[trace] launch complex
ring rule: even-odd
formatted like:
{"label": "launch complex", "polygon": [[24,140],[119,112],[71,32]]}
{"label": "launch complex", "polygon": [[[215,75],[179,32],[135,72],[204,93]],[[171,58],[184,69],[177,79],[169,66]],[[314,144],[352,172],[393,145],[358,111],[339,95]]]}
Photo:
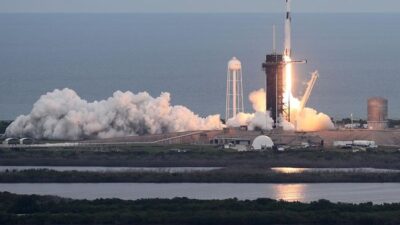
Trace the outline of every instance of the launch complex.
{"label": "launch complex", "polygon": [[[360,126],[354,126],[353,122],[346,127],[334,127],[330,118],[325,115],[327,119],[333,126],[329,129],[317,129],[305,132],[301,129],[297,129],[297,125],[303,113],[314,86],[319,76],[318,72],[313,73],[303,96],[300,100],[293,97],[292,88],[293,64],[305,64],[308,60],[295,60],[292,55],[291,32],[292,17],[291,12],[291,0],[285,0],[286,5],[283,52],[279,53],[276,48],[275,25],[273,29],[273,48],[262,63],[262,68],[265,73],[265,116],[273,120],[272,129],[259,128],[250,130],[248,126],[228,126],[222,130],[200,131],[194,131],[137,136],[132,136],[95,140],[88,140],[76,142],[77,146],[143,144],[158,144],[162,145],[175,144],[201,144],[231,147],[239,146],[237,150],[249,150],[254,140],[261,136],[265,137],[277,146],[289,146],[293,148],[307,148],[314,147],[319,149],[323,147],[347,147],[359,142],[365,147],[378,145],[400,147],[400,129],[388,129],[388,102],[385,98],[375,97],[368,99],[368,122],[365,127]],[[225,122],[244,112],[241,63],[235,56],[228,64]],[[10,138],[4,141],[4,145],[17,144],[24,145],[28,140],[22,137],[18,137],[22,139]],[[294,129],[284,129],[284,123],[293,125]],[[316,121],[303,120],[302,123],[312,123]]]}
{"label": "launch complex", "polygon": [[[307,60],[292,60],[291,29],[292,18],[291,13],[291,0],[285,0],[286,4],[284,46],[283,53],[278,53],[276,49],[275,26],[273,28],[273,48],[271,53],[267,54],[262,66],[266,76],[265,86],[266,90],[266,111],[273,120],[273,130],[260,130],[250,131],[246,126],[226,128],[221,131],[198,131],[158,135],[151,135],[144,137],[129,137],[83,142],[85,144],[124,143],[173,144],[206,144],[217,145],[244,151],[249,149],[256,138],[261,135],[269,137],[275,146],[286,146],[290,148],[297,148],[346,147],[352,146],[355,142],[364,147],[389,146],[400,146],[400,130],[387,129],[388,103],[386,99],[380,98],[372,98],[368,100],[368,125],[362,129],[351,126],[350,129],[336,127],[335,129],[309,132],[300,131],[295,129],[291,131],[283,130],[282,123],[285,121],[296,125],[298,116],[302,113],[319,76],[318,72],[314,72],[302,99],[298,100],[292,96],[292,65],[307,63]],[[243,112],[243,90],[241,64],[235,56],[228,64],[226,111],[225,121]]]}

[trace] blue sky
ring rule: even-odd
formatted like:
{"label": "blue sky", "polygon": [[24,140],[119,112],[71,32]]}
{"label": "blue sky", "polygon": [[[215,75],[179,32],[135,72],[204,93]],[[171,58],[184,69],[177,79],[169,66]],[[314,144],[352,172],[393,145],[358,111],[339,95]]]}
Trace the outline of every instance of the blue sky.
{"label": "blue sky", "polygon": [[[173,12],[179,12],[186,13],[199,12],[203,13],[210,12],[282,12],[284,0],[0,0],[0,12],[82,12],[103,12],[107,13],[124,12],[138,12],[142,13],[153,12],[162,12],[166,13]],[[400,0],[293,0],[294,12],[391,12],[400,12]]]}

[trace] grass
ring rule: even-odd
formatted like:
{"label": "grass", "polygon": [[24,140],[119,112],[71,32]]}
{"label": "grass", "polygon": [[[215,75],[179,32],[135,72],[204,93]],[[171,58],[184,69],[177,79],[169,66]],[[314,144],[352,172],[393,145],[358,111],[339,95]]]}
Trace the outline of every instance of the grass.
{"label": "grass", "polygon": [[[400,152],[388,150],[354,153],[342,150],[314,151],[290,151],[281,153],[273,152],[238,152],[230,150],[220,150],[211,146],[183,146],[179,145],[167,146],[156,145],[152,146],[146,145],[133,145],[135,146],[106,147],[102,146],[87,148],[75,148],[67,147],[63,148],[23,149],[0,149],[0,165],[53,166],[122,166],[145,167],[184,167],[188,166],[211,167],[245,166],[250,165],[260,167],[361,167],[392,168],[400,169]],[[179,153],[177,149],[181,150]]]}

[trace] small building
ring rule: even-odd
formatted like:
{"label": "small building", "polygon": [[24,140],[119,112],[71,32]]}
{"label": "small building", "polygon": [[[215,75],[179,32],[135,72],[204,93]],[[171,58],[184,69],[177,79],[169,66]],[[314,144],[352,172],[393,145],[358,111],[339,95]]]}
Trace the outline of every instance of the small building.
{"label": "small building", "polygon": [[375,141],[363,140],[354,140],[353,143],[354,146],[363,147],[372,148],[376,148],[379,146],[377,146]]}
{"label": "small building", "polygon": [[217,136],[210,142],[212,144],[219,145],[224,147],[224,149],[234,149],[240,151],[246,151],[250,149],[251,140],[247,138],[235,137]]}
{"label": "small building", "polygon": [[242,125],[244,126],[240,126],[240,129],[239,127],[240,131],[248,131],[248,126]]}
{"label": "small building", "polygon": [[375,141],[363,140],[356,140],[352,141],[334,141],[333,146],[339,148],[349,148],[358,147],[371,148],[375,148],[379,147],[377,146]]}
{"label": "small building", "polygon": [[357,129],[362,128],[362,125],[359,123],[354,123],[350,124],[345,124],[344,127],[346,129]]}
{"label": "small building", "polygon": [[334,147],[339,148],[352,148],[353,144],[353,141],[334,141],[333,144]]}

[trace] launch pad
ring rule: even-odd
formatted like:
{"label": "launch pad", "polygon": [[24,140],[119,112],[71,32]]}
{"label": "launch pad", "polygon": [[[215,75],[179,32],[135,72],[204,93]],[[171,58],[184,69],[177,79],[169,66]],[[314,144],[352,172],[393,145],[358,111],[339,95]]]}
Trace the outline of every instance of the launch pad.
{"label": "launch pad", "polygon": [[291,122],[291,109],[292,87],[292,64],[299,63],[307,63],[307,60],[296,61],[292,59],[291,34],[291,0],[286,0],[286,10],[284,44],[284,49],[283,54],[276,54],[275,26],[273,28],[273,53],[266,55],[266,61],[261,65],[266,75],[266,111],[269,112],[271,117],[274,121],[273,127],[276,128],[284,121]]}

